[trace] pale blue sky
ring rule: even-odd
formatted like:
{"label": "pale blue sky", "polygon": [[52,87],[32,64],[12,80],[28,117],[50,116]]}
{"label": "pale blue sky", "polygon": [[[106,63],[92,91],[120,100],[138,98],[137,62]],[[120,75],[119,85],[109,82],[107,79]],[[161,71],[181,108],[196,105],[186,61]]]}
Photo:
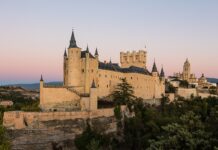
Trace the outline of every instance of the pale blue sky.
{"label": "pale blue sky", "polygon": [[100,60],[109,60],[111,56],[113,62],[119,62],[119,52],[122,51],[143,49],[145,45],[147,46],[148,58],[148,68],[150,69],[155,58],[159,69],[163,63],[166,74],[170,75],[176,72],[182,71],[182,65],[186,58],[189,58],[192,66],[192,72],[198,76],[202,73],[209,77],[218,77],[218,1],[214,0],[133,0],[112,0],[108,1],[104,0],[82,0],[78,1],[68,0],[0,0],[0,79],[1,83],[23,82],[38,82],[41,72],[47,81],[62,80],[63,53],[64,47],[68,47],[72,28],[75,28],[75,34],[78,46],[85,49],[87,42],[93,53],[96,46],[99,48]]}

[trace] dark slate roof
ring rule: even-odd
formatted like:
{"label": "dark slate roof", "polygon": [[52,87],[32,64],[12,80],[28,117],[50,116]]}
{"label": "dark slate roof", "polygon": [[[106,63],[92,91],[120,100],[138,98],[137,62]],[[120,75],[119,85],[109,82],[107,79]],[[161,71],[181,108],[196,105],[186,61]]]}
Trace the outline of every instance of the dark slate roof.
{"label": "dark slate roof", "polygon": [[[85,58],[86,56],[86,51],[81,51],[81,58]],[[89,55],[90,58],[95,58],[90,52]]]}
{"label": "dark slate roof", "polygon": [[94,78],[91,86],[91,88],[96,88],[96,86],[94,80]]}
{"label": "dark slate roof", "polygon": [[160,75],[161,77],[165,77],[165,73],[164,72],[163,67],[162,67]]}
{"label": "dark slate roof", "polygon": [[138,67],[132,66],[131,66],[128,68],[122,68],[116,63],[107,63],[99,62],[99,69],[109,70],[114,71],[126,73],[138,73],[147,75],[151,75],[151,73],[146,69]]}
{"label": "dark slate roof", "polygon": [[69,48],[77,48],[76,39],[75,41],[74,31],[72,31],[72,33],[70,43]]}
{"label": "dark slate roof", "polygon": [[65,47],[64,56],[67,57],[67,54],[66,49]]}
{"label": "dark slate roof", "polygon": [[96,47],[95,54],[96,55],[98,55],[98,51]]}
{"label": "dark slate roof", "polygon": [[156,63],[154,62],[152,70],[152,72],[159,72],[157,70]]}

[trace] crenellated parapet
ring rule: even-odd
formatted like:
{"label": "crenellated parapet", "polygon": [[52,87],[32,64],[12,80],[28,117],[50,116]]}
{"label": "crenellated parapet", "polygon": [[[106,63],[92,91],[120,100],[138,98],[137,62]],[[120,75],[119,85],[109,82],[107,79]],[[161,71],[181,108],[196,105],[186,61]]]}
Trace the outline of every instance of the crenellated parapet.
{"label": "crenellated parapet", "polygon": [[140,51],[135,51],[131,52],[127,51],[128,52],[120,52],[120,59],[121,67],[123,68],[127,68],[131,66],[134,66],[142,68],[146,68],[146,61],[147,63],[146,58],[147,52],[144,50],[138,50]]}

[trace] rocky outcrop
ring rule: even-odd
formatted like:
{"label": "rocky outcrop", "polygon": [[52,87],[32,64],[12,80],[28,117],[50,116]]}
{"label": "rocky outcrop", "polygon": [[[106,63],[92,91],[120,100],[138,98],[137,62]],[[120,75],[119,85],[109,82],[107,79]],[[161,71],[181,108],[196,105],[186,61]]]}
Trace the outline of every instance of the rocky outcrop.
{"label": "rocky outcrop", "polygon": [[110,132],[115,132],[116,130],[116,119],[113,116],[109,117],[101,117],[89,119],[77,119],[57,120],[53,120],[38,122],[34,122],[39,125],[41,128],[32,128],[16,129],[14,130],[10,129],[8,130],[9,136],[12,142],[12,149],[17,150],[50,150],[57,149],[62,148],[60,149],[70,150],[75,149],[74,140],[76,136],[77,135],[81,134],[86,128],[88,122],[92,127],[100,132],[106,133]]}

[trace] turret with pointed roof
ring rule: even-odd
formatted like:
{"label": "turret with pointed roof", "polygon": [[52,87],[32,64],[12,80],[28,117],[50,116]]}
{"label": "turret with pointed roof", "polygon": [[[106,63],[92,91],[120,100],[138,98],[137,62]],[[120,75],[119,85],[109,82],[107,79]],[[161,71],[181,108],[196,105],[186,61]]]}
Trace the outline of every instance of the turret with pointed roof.
{"label": "turret with pointed roof", "polygon": [[96,88],[95,82],[93,78],[93,81],[91,87],[92,88]]}
{"label": "turret with pointed roof", "polygon": [[158,72],[157,69],[155,61],[154,62],[152,69],[152,72]]}
{"label": "turret with pointed roof", "polygon": [[67,57],[67,54],[66,49],[65,47],[64,56],[65,57]]}
{"label": "turret with pointed roof", "polygon": [[69,48],[77,48],[76,39],[75,41],[74,31],[72,31],[72,33],[70,43]]}
{"label": "turret with pointed roof", "polygon": [[41,74],[40,82],[41,81],[43,81],[43,78]]}
{"label": "turret with pointed roof", "polygon": [[86,53],[89,53],[89,48],[87,44]]}
{"label": "turret with pointed roof", "polygon": [[164,72],[163,65],[161,69],[160,77],[165,77],[165,73]]}
{"label": "turret with pointed roof", "polygon": [[97,47],[95,51],[95,56],[96,56],[100,55],[98,53]]}

